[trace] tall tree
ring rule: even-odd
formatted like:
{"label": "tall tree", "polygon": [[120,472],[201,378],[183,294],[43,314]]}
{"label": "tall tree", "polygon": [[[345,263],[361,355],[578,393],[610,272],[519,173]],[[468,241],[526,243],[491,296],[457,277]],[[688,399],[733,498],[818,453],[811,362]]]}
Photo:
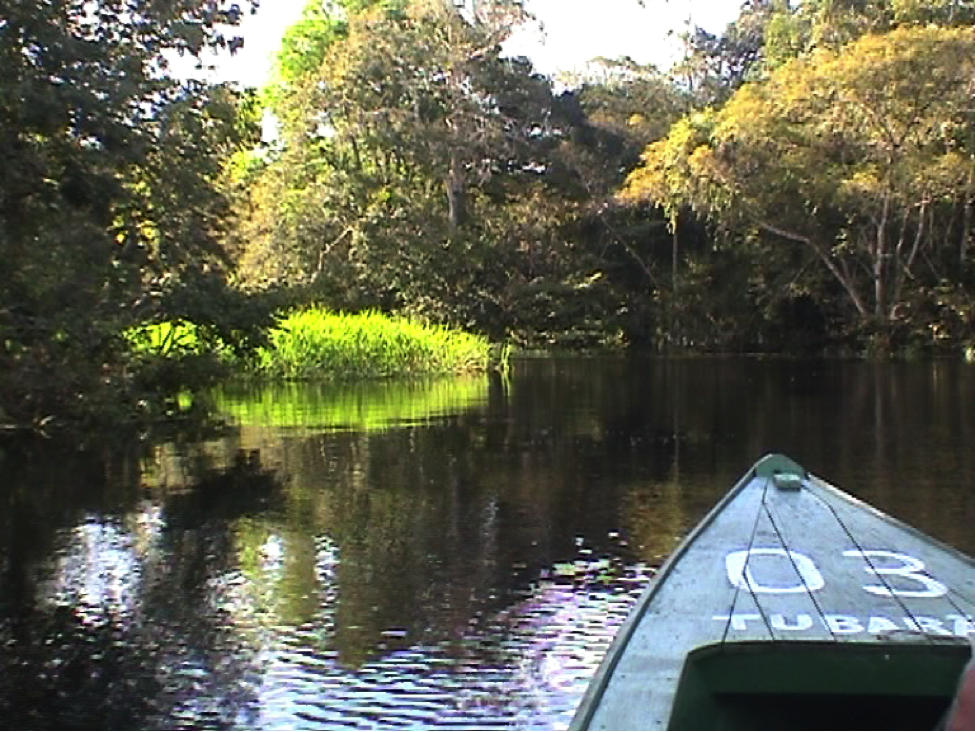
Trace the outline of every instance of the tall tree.
{"label": "tall tree", "polygon": [[777,1],[770,4],[771,13],[766,23],[762,56],[762,65],[766,71],[774,69],[799,55],[818,49],[837,50],[867,34],[877,34],[903,27],[921,27],[932,25],[943,27],[970,27],[975,19],[975,4],[968,0],[894,0],[890,2],[878,2],[874,0],[807,0],[799,3]]}
{"label": "tall tree", "polygon": [[792,16],[786,0],[749,0],[742,5],[738,18],[727,25],[719,35],[697,26],[682,33],[684,56],[673,66],[670,72],[676,84],[685,92],[685,98],[689,106],[696,108],[723,103],[747,80],[757,78],[765,64],[767,28],[782,15]]}
{"label": "tall tree", "polygon": [[89,387],[97,383],[114,334],[135,319],[137,306],[175,259],[185,261],[215,245],[216,237],[208,235],[210,221],[184,219],[185,204],[207,219],[216,207],[212,181],[220,126],[234,127],[231,93],[172,78],[167,71],[174,53],[198,58],[205,49],[238,47],[240,41],[225,32],[240,20],[240,6],[211,0],[136,1],[110,0],[1,0],[0,7],[0,146],[6,158],[0,172],[0,255],[5,273],[0,282],[0,366],[4,374],[0,402],[8,413],[29,415],[58,405],[41,406],[40,401],[82,402]]}
{"label": "tall tree", "polygon": [[940,243],[931,234],[932,210],[941,202],[955,198],[964,190],[969,170],[966,137],[975,48],[969,31],[931,27],[903,28],[884,35],[869,35],[836,51],[822,49],[792,61],[771,74],[767,82],[745,85],[721,110],[697,114],[676,125],[667,139],[647,147],[643,164],[628,180],[626,194],[672,207],[688,206],[728,226],[744,223],[780,240],[804,246],[816,256],[841,286],[861,326],[875,332],[879,348],[886,347],[890,327],[916,277],[923,251]]}
{"label": "tall tree", "polygon": [[[345,289],[346,304],[401,305],[403,294],[450,261],[461,267],[480,266],[480,221],[477,217],[480,197],[498,195],[500,180],[530,175],[532,149],[546,134],[551,95],[547,81],[533,75],[525,60],[501,58],[500,43],[523,13],[513,2],[480,2],[465,8],[437,0],[405,4],[381,3],[359,10],[332,8],[341,15],[342,33],[323,43],[312,46],[324,49],[321,61],[293,78],[276,111],[283,124],[280,158],[267,172],[279,176],[284,188],[269,202],[294,222],[301,237],[307,274],[332,281],[334,291]],[[283,238],[278,245],[289,249],[293,242]]]}

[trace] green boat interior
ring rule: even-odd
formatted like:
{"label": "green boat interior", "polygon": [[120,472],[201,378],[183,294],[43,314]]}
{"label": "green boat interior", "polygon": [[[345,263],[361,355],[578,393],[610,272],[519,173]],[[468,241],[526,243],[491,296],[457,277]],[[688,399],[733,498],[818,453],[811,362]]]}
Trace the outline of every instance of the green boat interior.
{"label": "green boat interior", "polygon": [[942,721],[956,689],[960,674],[971,653],[968,645],[933,642],[929,645],[900,643],[810,642],[741,642],[704,646],[687,655],[675,698],[668,729],[879,730],[936,729]]}

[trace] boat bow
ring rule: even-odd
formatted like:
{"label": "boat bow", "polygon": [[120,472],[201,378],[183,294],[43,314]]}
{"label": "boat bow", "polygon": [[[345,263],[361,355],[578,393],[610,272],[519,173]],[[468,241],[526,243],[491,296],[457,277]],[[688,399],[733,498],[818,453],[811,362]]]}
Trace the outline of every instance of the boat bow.
{"label": "boat bow", "polygon": [[[855,657],[871,673],[911,667],[920,657],[929,661],[932,677],[957,674],[966,634],[975,632],[975,561],[814,476],[785,456],[770,455],[758,462],[689,535],[661,569],[622,628],[582,702],[572,725],[577,729],[657,729],[680,725],[678,690],[687,679],[693,654],[736,656],[736,663],[701,662],[719,683],[756,674],[756,659],[784,679],[787,655],[835,676]],[[788,684],[755,686],[755,693],[777,688],[780,694],[804,693],[802,672]],[[692,716],[686,724],[700,724],[702,719]],[[831,666],[826,660],[847,659]]]}

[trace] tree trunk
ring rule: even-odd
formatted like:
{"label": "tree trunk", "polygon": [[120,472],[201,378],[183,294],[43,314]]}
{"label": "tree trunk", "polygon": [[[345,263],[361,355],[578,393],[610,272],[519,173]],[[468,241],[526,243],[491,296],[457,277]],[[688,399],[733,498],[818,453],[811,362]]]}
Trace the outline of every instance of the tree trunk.
{"label": "tree trunk", "polygon": [[672,346],[678,339],[678,324],[677,320],[678,306],[678,273],[679,241],[676,217],[672,225],[672,264],[671,279],[672,297],[670,305],[670,342]]}
{"label": "tree trunk", "polygon": [[877,221],[873,255],[874,315],[879,324],[888,320],[888,311],[887,272],[888,268],[887,257],[887,230],[890,208],[890,191],[884,198],[879,221]]}
{"label": "tree trunk", "polygon": [[466,186],[464,179],[463,165],[459,155],[456,151],[451,151],[448,175],[445,185],[448,199],[449,230],[452,238],[466,222],[467,214]]}
{"label": "tree trunk", "polygon": [[975,119],[970,119],[969,146],[972,151],[969,156],[969,168],[964,195],[961,234],[959,244],[959,268],[963,267],[966,259],[972,222],[972,199],[975,192]]}
{"label": "tree trunk", "polygon": [[872,271],[874,295],[874,322],[877,330],[873,340],[872,347],[876,356],[881,357],[888,355],[890,344],[890,321],[888,283],[888,252],[887,229],[890,212],[891,194],[888,190],[884,198],[880,218],[877,222],[873,254]]}
{"label": "tree trunk", "polygon": [[864,299],[859,292],[856,282],[846,269],[838,264],[831,255],[829,246],[819,242],[812,238],[774,225],[766,221],[757,220],[756,224],[761,229],[789,240],[807,245],[813,250],[840,284],[853,304],[859,316],[864,319],[868,318],[870,312]]}
{"label": "tree trunk", "polygon": [[[973,195],[975,195],[975,110],[970,108],[968,116],[968,137],[969,167],[963,202],[962,229],[959,244],[959,268],[964,267],[969,246],[970,230],[972,223],[972,217]],[[969,83],[968,94],[970,99],[975,92],[975,78],[972,78]],[[975,39],[975,27],[972,32]]]}

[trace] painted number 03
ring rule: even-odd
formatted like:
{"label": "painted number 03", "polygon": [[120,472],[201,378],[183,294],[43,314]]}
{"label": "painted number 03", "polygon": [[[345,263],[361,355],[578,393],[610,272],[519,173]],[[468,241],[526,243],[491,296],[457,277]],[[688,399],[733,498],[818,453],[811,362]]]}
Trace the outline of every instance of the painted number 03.
{"label": "painted number 03", "polygon": [[[724,558],[728,578],[732,586],[757,593],[778,594],[802,593],[820,590],[825,586],[825,578],[811,558],[800,552],[778,548],[754,548],[747,550],[731,552]],[[864,591],[875,595],[927,598],[941,597],[949,592],[945,585],[924,573],[925,565],[921,560],[906,554],[884,550],[847,550],[842,556],[866,560],[865,571],[880,578],[882,584],[863,584]],[[787,561],[799,578],[797,584],[784,586],[766,585],[756,580],[752,573],[751,559],[757,556],[781,557],[778,561]],[[871,559],[892,560],[899,563],[893,566],[879,566]],[[905,582],[914,583],[914,587],[907,589],[902,588]],[[895,587],[886,578],[897,578]]]}

